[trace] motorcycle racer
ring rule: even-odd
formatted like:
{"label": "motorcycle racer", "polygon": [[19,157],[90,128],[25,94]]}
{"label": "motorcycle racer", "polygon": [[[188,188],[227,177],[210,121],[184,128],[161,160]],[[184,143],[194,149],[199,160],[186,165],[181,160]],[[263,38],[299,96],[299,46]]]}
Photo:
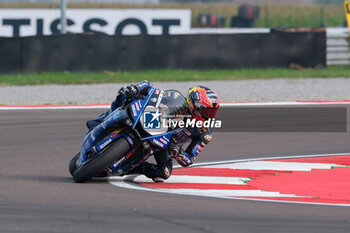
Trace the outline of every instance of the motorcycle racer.
{"label": "motorcycle racer", "polygon": [[[212,139],[212,133],[211,128],[187,127],[189,128],[183,128],[180,132],[173,136],[171,145],[166,149],[153,152],[157,164],[153,164],[148,162],[143,162],[137,167],[131,170],[128,174],[142,174],[156,182],[162,182],[170,177],[172,172],[172,159],[175,159],[181,166],[186,167],[192,164],[202,150]],[[220,105],[219,99],[216,93],[207,87],[201,86],[196,86],[189,89],[187,96],[187,108],[183,110],[182,114],[190,116],[198,121],[204,121],[210,119],[215,118]],[[148,95],[148,91],[153,85],[147,81],[140,81],[142,82],[133,83],[127,86],[122,87],[118,92],[116,98],[112,103],[110,108],[96,119],[87,121],[86,124],[90,130],[99,124],[118,107],[125,105],[137,99],[143,98]],[[186,149],[182,149],[185,143],[189,143]]]}

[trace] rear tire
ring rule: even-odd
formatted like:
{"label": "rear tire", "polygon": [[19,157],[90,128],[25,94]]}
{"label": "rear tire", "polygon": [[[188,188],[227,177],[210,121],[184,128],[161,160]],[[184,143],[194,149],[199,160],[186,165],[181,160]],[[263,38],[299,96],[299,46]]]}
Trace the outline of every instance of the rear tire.
{"label": "rear tire", "polygon": [[94,159],[88,162],[73,172],[73,177],[74,181],[78,183],[82,183],[87,181],[91,179],[92,177],[101,172],[109,166],[114,162],[120,159],[126,153],[130,150],[130,146],[126,139],[125,140],[122,136],[112,145],[109,148]]}

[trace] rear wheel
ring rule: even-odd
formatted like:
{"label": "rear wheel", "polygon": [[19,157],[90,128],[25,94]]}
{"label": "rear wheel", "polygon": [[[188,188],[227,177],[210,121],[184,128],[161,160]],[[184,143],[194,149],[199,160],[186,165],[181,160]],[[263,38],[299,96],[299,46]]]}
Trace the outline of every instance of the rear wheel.
{"label": "rear wheel", "polygon": [[[125,140],[122,136],[112,145],[97,157],[89,161],[85,164],[73,172],[73,177],[74,181],[78,183],[82,183],[87,181],[91,179],[92,177],[101,172],[109,166],[114,162],[120,159],[126,153],[130,150],[130,146],[126,139]],[[71,160],[74,160],[75,156],[74,158]]]}

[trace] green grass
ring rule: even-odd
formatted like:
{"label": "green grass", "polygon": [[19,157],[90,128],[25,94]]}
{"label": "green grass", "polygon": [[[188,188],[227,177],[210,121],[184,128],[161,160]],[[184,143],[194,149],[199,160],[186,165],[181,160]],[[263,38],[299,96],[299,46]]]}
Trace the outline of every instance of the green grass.
{"label": "green grass", "polygon": [[286,78],[321,78],[344,77],[350,77],[350,67],[330,67],[323,69],[284,69],[280,68],[260,69],[221,70],[198,71],[196,70],[173,70],[169,69],[165,70],[136,71],[130,72],[123,71],[113,72],[87,73],[72,73],[68,72],[56,73],[50,73],[48,72],[36,74],[24,74],[0,75],[0,86],[25,85],[65,84],[82,84],[105,83],[117,83],[124,82],[128,83],[141,80],[158,81],[192,81],[215,80],[256,80],[263,79]]}
{"label": "green grass", "polygon": [[[343,24],[345,19],[345,13],[343,5],[301,4],[297,4],[292,1],[289,5],[281,4],[261,4],[260,15],[256,23],[258,27],[318,27],[321,23],[325,23],[328,26],[333,27],[338,26]],[[231,17],[237,14],[240,4],[230,3],[195,4],[187,3],[179,3],[175,4],[168,3],[164,3],[157,5],[138,5],[114,3],[69,3],[67,8],[106,8],[110,9],[135,8],[148,9],[152,8],[165,9],[191,9],[192,13],[192,26],[196,27],[197,16],[201,13],[216,14],[221,15],[226,17],[226,26],[229,26]],[[0,8],[54,8],[59,9],[58,0],[57,3],[0,3]]]}

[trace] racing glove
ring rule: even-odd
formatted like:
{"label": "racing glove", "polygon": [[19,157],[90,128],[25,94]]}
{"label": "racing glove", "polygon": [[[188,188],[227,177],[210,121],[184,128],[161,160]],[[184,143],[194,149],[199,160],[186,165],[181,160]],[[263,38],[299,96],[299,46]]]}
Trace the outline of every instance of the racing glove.
{"label": "racing glove", "polygon": [[172,145],[169,145],[168,149],[168,153],[171,158],[175,158],[179,156],[181,154],[182,150],[181,146],[174,144],[170,144]]}
{"label": "racing glove", "polygon": [[183,167],[185,167],[189,166],[193,164],[194,160],[195,157],[191,157],[188,153],[184,152],[180,154],[176,157],[175,158],[178,163]]}
{"label": "racing glove", "polygon": [[193,164],[193,157],[189,155],[189,154],[184,151],[183,150],[181,146],[174,144],[173,144],[168,147],[168,153],[170,157],[175,159],[181,166],[185,167],[190,165]]}
{"label": "racing glove", "polygon": [[140,92],[139,87],[134,84],[131,84],[131,85],[123,87],[119,90],[118,94],[120,95],[124,95],[130,99],[133,100],[138,98]]}

